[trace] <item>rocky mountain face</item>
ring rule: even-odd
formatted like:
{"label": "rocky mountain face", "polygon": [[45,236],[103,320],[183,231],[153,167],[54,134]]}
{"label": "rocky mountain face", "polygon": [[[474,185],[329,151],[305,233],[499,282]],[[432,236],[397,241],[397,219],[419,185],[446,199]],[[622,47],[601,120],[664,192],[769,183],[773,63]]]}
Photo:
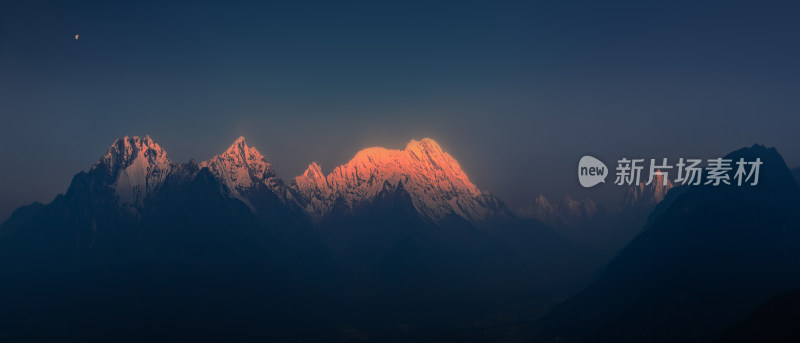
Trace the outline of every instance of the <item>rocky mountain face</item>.
{"label": "rocky mountain face", "polygon": [[143,138],[135,137],[125,137],[116,140],[101,159],[92,167],[90,172],[103,173],[109,186],[113,188],[121,205],[137,208],[141,208],[145,198],[155,193],[166,178],[176,166],[169,158],[164,150],[148,136]]}
{"label": "rocky mountain face", "polygon": [[224,184],[232,197],[241,200],[252,209],[256,210],[248,196],[255,190],[263,188],[274,194],[284,201],[289,202],[294,200],[290,191],[278,177],[269,161],[256,148],[248,146],[244,137],[239,137],[225,152],[201,163],[199,168],[208,168],[210,172]]}
{"label": "rocky mountain face", "polygon": [[394,150],[377,147],[361,150],[347,163],[337,167],[327,176],[323,174],[319,165],[313,162],[303,174],[295,178],[292,186],[301,196],[300,201],[307,212],[313,216],[319,217],[327,215],[334,211],[334,207],[341,207],[336,211],[349,212],[363,203],[373,200],[382,189],[385,183],[395,187],[402,182],[406,191],[410,194],[415,208],[424,217],[436,222],[451,216],[457,216],[472,222],[480,222],[496,212],[492,207],[491,200],[471,183],[457,161],[448,154],[433,140],[427,138],[419,141],[413,140],[402,150]]}

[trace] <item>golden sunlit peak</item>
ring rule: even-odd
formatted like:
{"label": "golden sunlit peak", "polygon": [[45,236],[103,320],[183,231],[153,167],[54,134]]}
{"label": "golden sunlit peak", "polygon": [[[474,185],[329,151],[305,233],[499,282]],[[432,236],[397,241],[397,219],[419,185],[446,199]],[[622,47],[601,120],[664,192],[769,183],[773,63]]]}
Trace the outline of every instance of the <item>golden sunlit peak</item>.
{"label": "golden sunlit peak", "polygon": [[425,150],[442,151],[440,145],[434,140],[430,138],[424,138],[418,141],[413,139],[406,145],[406,150],[412,150],[416,149]]}
{"label": "golden sunlit peak", "polygon": [[318,217],[329,213],[336,205],[352,209],[367,200],[372,199],[389,186],[397,190],[402,182],[402,188],[409,194],[416,209],[433,220],[438,220],[454,214],[469,220],[482,220],[490,211],[479,199],[482,193],[468,178],[455,159],[441,149],[437,142],[429,138],[418,140],[411,140],[404,150],[387,149],[382,147],[372,147],[361,150],[348,162],[333,169],[326,177],[317,164],[313,162],[304,173],[293,180],[298,193],[311,200],[304,204],[307,212]]}
{"label": "golden sunlit peak", "polygon": [[77,34],[75,34],[74,39],[77,40],[79,39],[79,35]]}
{"label": "golden sunlit peak", "polygon": [[321,167],[317,162],[313,162],[309,164],[307,169],[308,171],[312,171],[316,173],[320,173],[321,171]]}
{"label": "golden sunlit peak", "polygon": [[308,178],[325,178],[320,166],[317,162],[312,162],[305,171],[302,176]]}
{"label": "golden sunlit peak", "polygon": [[244,156],[249,154],[253,154],[262,157],[258,151],[253,147],[248,146],[245,140],[245,136],[239,136],[233,143],[226,151],[225,154],[238,154]]}

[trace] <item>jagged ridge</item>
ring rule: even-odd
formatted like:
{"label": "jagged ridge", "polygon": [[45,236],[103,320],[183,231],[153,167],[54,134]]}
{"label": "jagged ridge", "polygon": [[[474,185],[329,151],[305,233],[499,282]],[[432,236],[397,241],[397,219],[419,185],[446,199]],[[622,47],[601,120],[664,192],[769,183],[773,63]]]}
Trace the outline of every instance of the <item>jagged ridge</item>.
{"label": "jagged ridge", "polygon": [[492,212],[489,199],[470,181],[456,160],[442,149],[434,140],[426,138],[419,141],[411,140],[404,150],[395,150],[378,147],[368,148],[360,151],[347,163],[337,167],[327,176],[323,174],[319,165],[313,162],[302,175],[295,178],[292,186],[301,197],[304,209],[313,216],[324,216],[332,211],[334,206],[344,206],[346,211],[374,198],[383,188],[385,182],[395,188],[401,181],[406,191],[410,193],[414,206],[424,217],[435,220],[441,220],[451,215],[455,215],[471,221],[481,221]]}
{"label": "jagged ridge", "polygon": [[482,193],[469,179],[456,160],[446,152],[432,139],[411,140],[403,151],[376,147],[361,150],[349,162],[336,168],[326,177],[317,163],[312,163],[303,174],[295,178],[290,186],[285,185],[265,156],[247,144],[244,137],[239,137],[225,152],[198,164],[193,161],[179,166],[171,161],[164,150],[148,136],[144,138],[126,136],[117,140],[109,150],[93,168],[102,168],[107,171],[110,186],[114,188],[120,204],[128,206],[141,207],[146,198],[158,189],[171,172],[191,175],[206,167],[227,189],[228,195],[244,202],[254,211],[258,210],[250,200],[251,193],[263,186],[283,201],[298,205],[314,218],[329,215],[335,206],[344,206],[340,210],[346,212],[372,201],[388,182],[394,189],[402,182],[404,191],[408,192],[417,211],[425,218],[436,221],[452,216],[457,216],[476,223],[497,212],[502,203],[490,195]]}
{"label": "jagged ridge", "polygon": [[169,173],[174,169],[175,165],[168,157],[166,151],[151,139],[149,135],[141,139],[137,136],[120,138],[115,141],[104,156],[92,167],[92,171],[103,172],[110,181],[109,185],[115,190],[120,204],[133,207],[140,207],[147,196],[153,194],[163,182]]}

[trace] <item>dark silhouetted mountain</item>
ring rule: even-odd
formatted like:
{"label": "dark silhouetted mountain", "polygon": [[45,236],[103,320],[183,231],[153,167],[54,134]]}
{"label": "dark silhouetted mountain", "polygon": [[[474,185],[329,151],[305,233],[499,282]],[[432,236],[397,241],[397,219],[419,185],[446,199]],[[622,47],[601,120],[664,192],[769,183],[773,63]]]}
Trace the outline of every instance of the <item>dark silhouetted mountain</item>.
{"label": "dark silhouetted mountain", "polygon": [[800,285],[800,192],[782,158],[774,149],[756,145],[736,151],[726,157],[736,161],[740,158],[750,161],[761,158],[760,180],[757,186],[697,186],[683,189],[665,202],[667,209],[657,209],[659,213],[641,233],[619,253],[590,287],[556,307],[541,321],[551,338],[565,341],[620,342],[697,342],[710,340],[734,322],[740,321],[768,298]]}
{"label": "dark silhouetted mountain", "polygon": [[404,150],[367,148],[326,177],[315,163],[289,186],[281,180],[268,160],[241,137],[223,153],[203,162],[174,163],[151,138],[126,137],[117,140],[92,168],[75,176],[67,192],[48,203],[21,207],[0,228],[0,279],[9,281],[0,284],[0,339],[65,340],[251,340],[258,339],[328,341],[338,338],[341,325],[354,323],[376,340],[386,341],[406,327],[429,328],[467,321],[526,298],[562,297],[584,285],[599,263],[591,250],[567,240],[539,222],[517,218],[503,202],[473,185],[455,160],[432,140],[411,141]]}
{"label": "dark silhouetted mountain", "polygon": [[[480,191],[469,179],[458,163],[433,140],[428,138],[417,141],[412,139],[402,151],[375,147],[362,150],[346,163],[333,169],[326,177],[318,164],[312,163],[302,175],[295,178],[292,187],[296,192],[299,203],[314,220],[342,266],[353,274],[384,282],[378,289],[387,290],[411,281],[426,283],[422,288],[398,287],[397,291],[423,288],[427,291],[448,292],[455,297],[458,292],[471,293],[476,297],[482,294],[511,294],[511,290],[500,290],[513,285],[522,293],[528,287],[563,291],[581,284],[597,265],[596,256],[585,247],[571,242],[535,220],[518,219],[497,197]],[[401,265],[417,274],[404,274],[393,269]],[[565,269],[557,268],[564,260],[576,263]],[[407,267],[411,260],[422,264],[414,268]],[[428,275],[423,271],[436,271]]]}
{"label": "dark silhouetted mountain", "polygon": [[800,289],[796,289],[791,292],[774,297],[759,307],[745,320],[734,325],[726,330],[715,342],[770,342],[774,343],[781,342],[800,342]]}
{"label": "dark silhouetted mountain", "polygon": [[[343,296],[351,306],[351,317],[369,322],[397,323],[416,325],[442,326],[469,320],[523,299],[562,296],[585,284],[597,266],[594,253],[585,247],[569,241],[538,222],[503,216],[491,218],[476,225],[457,215],[440,218],[435,222],[418,213],[404,182],[400,181],[395,187],[387,181],[373,199],[356,206],[349,204],[336,204],[329,214],[317,222],[319,230],[341,265],[353,281],[349,292]],[[395,332],[387,336],[377,334],[381,341],[394,336]],[[504,207],[495,199],[486,202]]]}
{"label": "dark silhouetted mountain", "polygon": [[[311,225],[299,209],[286,209],[291,203],[252,200],[266,215],[257,215],[242,201],[230,195],[231,189],[208,169],[193,163],[178,165],[171,163],[162,149],[149,138],[126,137],[115,142],[104,157],[92,168],[75,176],[67,192],[47,205],[36,204],[18,209],[0,229],[0,273],[3,304],[3,341],[23,338],[27,340],[96,339],[165,340],[220,337],[242,339],[252,337],[284,337],[298,332],[314,337],[314,325],[289,326],[324,314],[308,310],[309,305],[331,300],[326,295],[336,286],[334,269],[329,252]],[[248,194],[255,199],[275,197],[268,188],[257,188]]]}

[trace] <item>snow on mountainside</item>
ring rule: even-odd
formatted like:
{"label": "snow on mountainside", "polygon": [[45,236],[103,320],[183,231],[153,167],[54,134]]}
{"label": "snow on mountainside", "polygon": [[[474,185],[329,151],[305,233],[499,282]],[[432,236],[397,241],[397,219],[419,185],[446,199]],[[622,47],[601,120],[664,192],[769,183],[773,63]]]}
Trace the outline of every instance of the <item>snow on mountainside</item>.
{"label": "snow on mountainside", "polygon": [[419,141],[411,140],[404,150],[395,150],[376,147],[361,150],[347,163],[336,168],[326,177],[322,172],[319,165],[312,163],[304,173],[294,179],[293,187],[303,200],[303,206],[308,213],[314,216],[323,216],[331,212],[334,205],[344,205],[348,210],[371,200],[382,190],[385,182],[395,187],[401,182],[412,198],[413,203],[418,212],[429,219],[439,220],[454,214],[471,221],[479,221],[484,219],[494,211],[498,205],[495,199],[488,195],[482,194],[476,186],[470,182],[457,161],[448,154],[432,139],[426,138]]}
{"label": "snow on mountainside", "polygon": [[155,193],[170,173],[182,180],[193,179],[200,169],[207,168],[227,189],[228,195],[245,203],[254,211],[258,211],[258,203],[250,201],[256,197],[263,199],[264,194],[273,193],[283,204],[299,204],[310,216],[319,217],[330,214],[334,207],[345,212],[369,203],[383,190],[385,182],[394,189],[402,182],[404,191],[410,194],[414,207],[423,217],[436,221],[452,216],[458,216],[473,222],[479,222],[492,215],[508,213],[501,201],[489,194],[482,193],[468,178],[457,161],[448,154],[434,141],[428,138],[410,141],[404,150],[395,150],[376,147],[361,150],[347,163],[336,168],[326,177],[318,164],[312,163],[303,174],[295,178],[291,186],[287,186],[278,177],[266,157],[240,137],[225,152],[201,163],[191,162],[181,165],[173,163],[162,148],[150,138],[120,137],[92,169],[104,171],[103,178],[115,191],[121,205],[140,209],[145,199]]}
{"label": "snow on mountainside", "polygon": [[308,166],[306,170],[301,176],[295,177],[293,185],[292,185],[304,203],[304,210],[313,216],[321,216],[327,213],[331,206],[332,190],[328,182],[326,177],[321,170],[321,167],[315,162]]}
{"label": "snow on mountainside", "polygon": [[92,167],[93,171],[103,171],[110,181],[109,185],[114,188],[120,204],[127,206],[140,207],[147,196],[152,194],[163,182],[166,177],[173,169],[175,165],[169,158],[164,150],[148,136],[141,138],[137,136],[130,137],[126,136],[115,141],[104,156]]}
{"label": "snow on mountainside", "polygon": [[252,208],[252,206],[245,196],[247,192],[260,184],[264,185],[276,194],[285,198],[286,192],[278,178],[272,166],[265,157],[253,147],[248,146],[244,137],[239,137],[225,152],[201,163],[199,168],[208,168],[229,190],[232,196],[241,200]]}

